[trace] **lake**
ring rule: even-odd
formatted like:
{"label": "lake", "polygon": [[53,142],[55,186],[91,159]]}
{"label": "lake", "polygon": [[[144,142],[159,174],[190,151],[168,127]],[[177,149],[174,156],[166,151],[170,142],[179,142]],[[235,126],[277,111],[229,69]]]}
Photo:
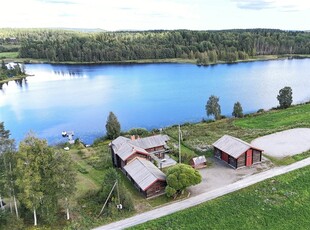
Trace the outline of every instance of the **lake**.
{"label": "lake", "polygon": [[24,138],[25,134],[31,130],[41,138],[46,138],[51,145],[65,140],[61,136],[62,131],[74,131],[76,136],[88,144],[105,133],[105,125],[109,111],[114,111],[120,122],[123,131],[136,127],[151,129],[187,122],[196,122],[206,118],[205,105],[210,95],[219,95],[222,115],[231,116],[234,103],[239,100],[245,113],[254,112],[260,109],[267,109],[279,105],[276,97],[280,89],[289,85],[293,91],[293,103],[298,103],[310,100],[310,59],[298,59],[286,60],[262,61],[233,64],[221,64],[212,66],[202,67],[191,64],[120,64],[98,65],[62,65],[40,64],[26,64],[27,73],[36,75],[27,78],[26,80],[4,84],[0,92],[0,121],[4,121],[6,129],[10,130],[13,138],[18,142]]}

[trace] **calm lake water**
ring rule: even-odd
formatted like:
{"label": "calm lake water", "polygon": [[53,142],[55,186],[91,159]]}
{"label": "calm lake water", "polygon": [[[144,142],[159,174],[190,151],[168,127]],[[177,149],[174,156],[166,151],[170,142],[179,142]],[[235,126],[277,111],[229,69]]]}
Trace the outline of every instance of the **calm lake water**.
{"label": "calm lake water", "polygon": [[61,136],[61,132],[73,130],[77,137],[90,144],[96,137],[102,136],[105,132],[105,124],[109,111],[113,111],[117,116],[124,131],[134,127],[143,127],[149,129],[187,122],[196,122],[207,117],[205,111],[205,105],[210,95],[220,96],[220,103],[223,115],[231,116],[233,105],[236,101],[240,101],[243,107],[244,112],[254,112],[261,108],[266,109],[277,106],[278,102],[276,98],[279,90],[285,86],[292,86],[294,103],[310,100],[310,59],[295,59],[291,60],[265,61],[233,64],[224,64],[206,67],[200,67],[190,64],[138,64],[116,65],[66,65],[32,64],[26,65],[27,73],[36,75],[20,82],[11,82],[2,86],[0,93],[0,121],[5,121],[5,127],[11,131],[12,135],[18,142],[24,138],[25,134],[31,130],[36,133],[39,137],[48,139],[51,145],[65,140]]}

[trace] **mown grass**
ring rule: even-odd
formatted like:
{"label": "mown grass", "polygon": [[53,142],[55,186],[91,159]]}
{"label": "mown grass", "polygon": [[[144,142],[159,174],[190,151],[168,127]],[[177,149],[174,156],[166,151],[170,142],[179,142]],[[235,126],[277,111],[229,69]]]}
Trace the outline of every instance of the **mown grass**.
{"label": "mown grass", "polygon": [[266,113],[260,114],[255,116],[251,116],[241,119],[234,121],[235,125],[243,128],[252,129],[277,129],[295,127],[297,126],[302,127],[310,127],[310,104],[306,104],[304,105],[294,106],[284,110],[273,110]]}
{"label": "mown grass", "polygon": [[18,57],[18,52],[0,52],[0,59],[11,58],[13,59]]}
{"label": "mown grass", "polygon": [[130,228],[131,229],[220,229],[279,229],[283,230],[288,229],[309,229],[310,223],[310,194],[309,190],[310,180],[310,165],[308,167],[291,172],[287,174],[276,177],[225,196],[179,212]]}

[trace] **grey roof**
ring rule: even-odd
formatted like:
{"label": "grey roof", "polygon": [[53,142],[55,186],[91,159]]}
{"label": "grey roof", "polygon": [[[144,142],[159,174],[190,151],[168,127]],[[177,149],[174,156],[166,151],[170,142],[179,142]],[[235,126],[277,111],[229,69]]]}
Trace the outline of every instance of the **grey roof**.
{"label": "grey roof", "polygon": [[144,153],[145,154],[149,154],[145,149],[161,146],[166,144],[166,141],[170,138],[166,135],[157,135],[155,136],[148,137],[144,138],[141,138],[134,140],[127,138],[121,136],[117,138],[110,143],[114,151],[121,159],[125,161],[129,156],[136,152]]}
{"label": "grey roof", "polygon": [[148,137],[142,138],[140,138],[135,140],[131,140],[130,143],[141,148],[146,149],[147,149],[151,148],[165,145],[169,138],[167,135],[157,135]]}
{"label": "grey roof", "polygon": [[122,145],[130,140],[130,139],[127,138],[122,136],[117,137],[115,140],[114,139],[111,143],[112,147],[113,147],[114,151],[117,151]]}
{"label": "grey roof", "polygon": [[136,183],[141,189],[145,191],[148,187],[158,180],[163,180],[163,182],[166,178],[165,174],[161,171],[151,162],[147,160],[137,157],[124,167],[124,169]]}
{"label": "grey roof", "polygon": [[191,160],[193,160],[194,165],[198,165],[204,163],[206,163],[206,159],[204,155],[202,156],[195,157]]}
{"label": "grey roof", "polygon": [[222,136],[220,139],[213,143],[213,146],[223,151],[231,156],[235,158],[239,158],[238,157],[249,149],[252,148],[259,150],[261,149],[255,147],[248,143],[240,139],[227,135]]}

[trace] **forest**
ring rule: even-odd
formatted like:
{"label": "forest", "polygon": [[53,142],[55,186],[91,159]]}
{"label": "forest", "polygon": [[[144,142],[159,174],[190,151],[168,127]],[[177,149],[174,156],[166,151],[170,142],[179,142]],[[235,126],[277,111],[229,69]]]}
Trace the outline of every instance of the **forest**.
{"label": "forest", "polygon": [[310,54],[310,33],[303,31],[286,31],[271,29],[245,29],[210,31],[173,30],[169,31],[162,30],[150,31],[131,31],[109,32],[83,32],[66,30],[50,29],[0,29],[0,52],[18,52],[19,58],[42,59],[51,62],[92,62],[96,63],[105,62],[118,62],[134,60],[157,59],[170,59],[174,58],[185,59],[196,59],[198,64],[205,64],[221,62],[234,62],[238,60],[246,60],[252,57],[263,55],[273,55]]}

